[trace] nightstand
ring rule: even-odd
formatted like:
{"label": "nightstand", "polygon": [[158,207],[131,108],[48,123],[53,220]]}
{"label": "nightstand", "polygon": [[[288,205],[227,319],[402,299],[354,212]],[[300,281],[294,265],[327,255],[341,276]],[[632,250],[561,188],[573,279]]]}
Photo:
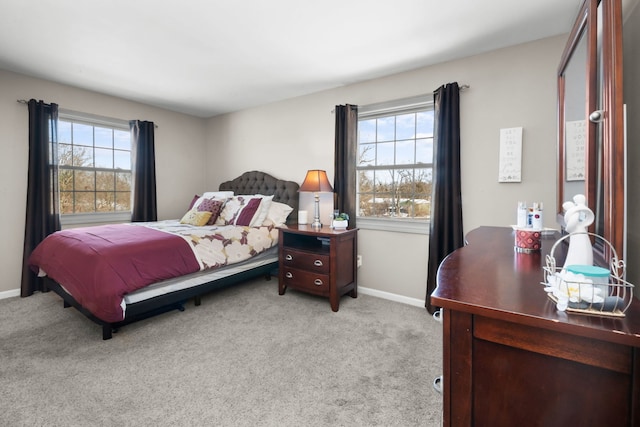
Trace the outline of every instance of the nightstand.
{"label": "nightstand", "polygon": [[331,308],[334,312],[338,311],[340,297],[347,293],[353,298],[357,298],[357,229],[341,230],[324,227],[320,229],[315,229],[307,225],[294,225],[279,229],[279,294],[283,295],[289,287],[305,292],[329,298]]}

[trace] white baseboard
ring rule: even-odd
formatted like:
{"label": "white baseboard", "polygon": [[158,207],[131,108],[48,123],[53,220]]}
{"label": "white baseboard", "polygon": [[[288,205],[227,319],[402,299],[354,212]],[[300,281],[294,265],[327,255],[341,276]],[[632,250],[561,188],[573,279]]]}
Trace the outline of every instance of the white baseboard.
{"label": "white baseboard", "polygon": [[422,300],[415,298],[408,297],[387,292],[359,286],[358,289],[358,293],[360,293],[377,297],[418,307],[425,308],[425,300]]}
{"label": "white baseboard", "polygon": [[[364,287],[358,287],[358,292],[363,294],[377,297],[418,307],[425,307],[425,301],[420,299],[412,298],[387,292]],[[4,291],[0,292],[0,299],[3,299],[20,296],[20,289],[13,289],[15,290]]]}
{"label": "white baseboard", "polygon": [[15,290],[4,291],[0,292],[0,299],[4,299],[12,297],[20,296],[20,289],[13,289]]}

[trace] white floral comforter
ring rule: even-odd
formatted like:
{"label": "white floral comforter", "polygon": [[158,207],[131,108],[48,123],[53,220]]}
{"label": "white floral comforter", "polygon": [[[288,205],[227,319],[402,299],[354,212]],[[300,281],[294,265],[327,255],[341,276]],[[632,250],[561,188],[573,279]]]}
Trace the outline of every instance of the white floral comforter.
{"label": "white floral comforter", "polygon": [[135,223],[137,224],[176,235],[181,237],[188,242],[200,266],[200,270],[216,268],[241,262],[250,258],[276,245],[278,241],[278,229],[273,226],[250,227],[246,226],[194,226],[180,223],[176,220],[148,223]]}

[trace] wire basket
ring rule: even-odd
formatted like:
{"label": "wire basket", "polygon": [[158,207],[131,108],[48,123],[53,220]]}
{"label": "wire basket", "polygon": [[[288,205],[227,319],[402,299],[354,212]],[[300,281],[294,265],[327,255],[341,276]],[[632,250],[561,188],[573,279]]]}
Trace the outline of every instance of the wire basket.
{"label": "wire basket", "polygon": [[[546,257],[546,264],[543,268],[545,290],[549,298],[556,303],[558,310],[572,313],[613,317],[625,317],[625,313],[633,301],[633,291],[634,285],[624,280],[625,274],[625,262],[619,259],[617,253],[609,241],[596,234],[585,232],[568,234],[557,240]],[[564,268],[556,266],[556,261],[554,256],[556,247],[566,239],[577,234],[587,234],[603,241],[610,249],[612,256],[609,267],[609,275],[607,283],[596,284],[589,280],[577,280],[576,276],[569,274]]]}

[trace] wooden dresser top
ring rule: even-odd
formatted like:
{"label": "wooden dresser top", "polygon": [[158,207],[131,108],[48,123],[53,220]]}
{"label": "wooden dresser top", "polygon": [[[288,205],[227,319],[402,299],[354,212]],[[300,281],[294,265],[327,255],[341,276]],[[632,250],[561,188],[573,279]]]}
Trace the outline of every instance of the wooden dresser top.
{"label": "wooden dresser top", "polygon": [[[467,245],[449,255],[440,265],[437,276],[437,286],[431,297],[434,306],[481,315],[487,317],[633,346],[640,347],[640,301],[635,297],[624,318],[584,315],[558,311],[554,302],[549,299],[542,284],[546,256],[559,236],[542,237],[542,251],[531,254],[514,252],[514,231],[507,227],[480,227],[470,232],[466,237]],[[640,291],[636,286],[635,295]]]}

